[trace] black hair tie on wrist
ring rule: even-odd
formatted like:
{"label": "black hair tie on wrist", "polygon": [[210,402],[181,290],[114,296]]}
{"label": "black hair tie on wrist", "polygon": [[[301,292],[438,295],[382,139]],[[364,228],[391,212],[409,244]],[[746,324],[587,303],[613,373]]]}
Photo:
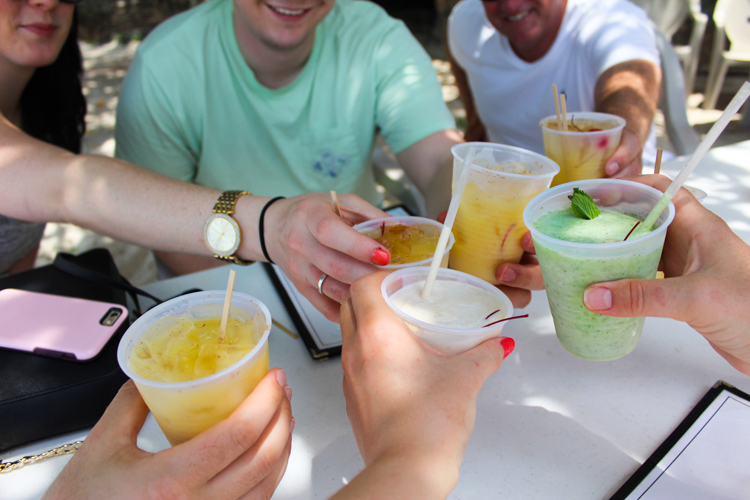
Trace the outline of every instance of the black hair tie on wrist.
{"label": "black hair tie on wrist", "polygon": [[259,230],[259,235],[261,250],[268,263],[273,264],[273,262],[268,253],[265,242],[264,231],[264,217],[267,210],[271,205],[277,201],[286,198],[282,196],[278,196],[270,200],[265,204],[260,213],[258,228]]}

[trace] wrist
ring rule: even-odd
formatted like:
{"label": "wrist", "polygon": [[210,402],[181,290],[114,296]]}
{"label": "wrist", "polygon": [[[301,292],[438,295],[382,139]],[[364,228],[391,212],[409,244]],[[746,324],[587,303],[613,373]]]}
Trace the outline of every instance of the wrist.
{"label": "wrist", "polygon": [[361,500],[386,498],[394,500],[442,500],[446,498],[455,486],[458,478],[458,467],[444,464],[437,464],[432,460],[425,460],[425,456],[416,456],[412,454],[391,454],[381,457],[371,463],[346,486],[333,496],[331,500],[340,500],[353,499]]}
{"label": "wrist", "polygon": [[237,251],[237,255],[241,258],[247,260],[262,261],[264,258],[260,247],[258,227],[258,221],[260,212],[262,208],[270,198],[257,196],[243,196],[238,199],[235,211],[234,217],[240,227],[242,235],[241,244]]}
{"label": "wrist", "polygon": [[[266,202],[260,212],[258,224],[258,231],[260,247],[265,260],[270,263],[275,264],[269,252],[266,238],[266,234],[270,235],[274,233],[273,228],[277,228],[278,224],[271,222],[268,213],[273,205],[286,198],[282,196],[278,196],[273,198],[272,198]],[[269,230],[269,221],[271,230]]]}
{"label": "wrist", "polygon": [[419,451],[412,449],[408,451],[395,451],[378,457],[371,465],[376,467],[382,471],[386,479],[396,484],[400,484],[403,491],[411,491],[415,494],[407,498],[440,499],[446,498],[458,482],[461,459],[455,460],[446,455],[425,450]]}

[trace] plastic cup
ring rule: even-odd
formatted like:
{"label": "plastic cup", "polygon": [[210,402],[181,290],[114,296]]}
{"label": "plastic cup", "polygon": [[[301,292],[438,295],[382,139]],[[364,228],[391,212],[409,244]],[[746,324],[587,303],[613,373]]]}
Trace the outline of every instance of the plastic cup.
{"label": "plastic cup", "polygon": [[[450,254],[450,268],[474,275],[492,284],[499,284],[494,275],[497,268],[503,262],[519,263],[523,252],[520,241],[527,230],[523,221],[522,214],[525,206],[537,194],[549,188],[551,180],[559,171],[559,167],[551,160],[539,154],[519,148],[489,143],[464,143],[453,147],[453,179],[454,187],[462,168],[464,159],[470,147],[476,147],[474,160],[452,229],[455,237],[455,243]],[[500,171],[492,168],[517,162],[527,174]]]}
{"label": "plastic cup", "polygon": [[[461,328],[441,326],[419,319],[399,309],[391,296],[403,288],[416,283],[420,291],[429,271],[428,267],[413,267],[395,271],[385,278],[381,287],[382,294],[389,307],[402,319],[415,335],[440,352],[449,355],[460,354],[491,338],[499,336],[506,322],[498,323],[488,327]],[[446,314],[458,322],[488,324],[513,315],[513,305],[505,294],[495,287],[480,279],[464,273],[448,269],[439,269],[433,289],[432,298],[437,292],[441,284],[456,289],[456,285],[465,284],[477,289],[479,294],[487,294],[491,307],[481,306],[475,301],[464,301],[456,294],[444,303],[428,303],[424,306],[431,315]],[[484,318],[497,309],[501,310],[486,319]]]}
{"label": "plastic cup", "polygon": [[658,219],[652,232],[637,238],[611,243],[576,243],[554,238],[541,233],[533,225],[535,220],[546,213],[570,207],[569,196],[576,187],[588,193],[600,207],[632,214],[644,219],[663,194],[659,191],[646,185],[630,181],[609,179],[574,182],[555,187],[539,195],[528,204],[524,212],[524,219],[532,234],[558,339],[563,347],[574,355],[588,360],[603,361],[616,359],[626,355],[634,349],[640,338],[645,318],[624,318],[601,315],[588,311],[583,304],[583,292],[590,284],[623,279],[653,279],[656,274],[668,226],[674,218],[675,210],[671,203]]}
{"label": "plastic cup", "polygon": [[[381,234],[381,228],[386,228],[398,225],[410,226],[422,230],[425,236],[435,240],[429,257],[423,258],[417,260],[409,259],[409,255],[410,251],[402,252],[393,252],[388,248],[391,253],[391,262],[393,262],[398,256],[400,263],[390,263],[384,266],[377,266],[383,269],[394,270],[407,267],[422,266],[430,266],[432,262],[437,241],[443,228],[443,224],[433,220],[421,217],[413,216],[396,216],[367,221],[356,225],[353,228],[361,233],[373,237]],[[453,234],[451,234],[441,262],[441,267],[448,267],[449,253],[455,241]],[[405,250],[410,250],[412,245],[408,245]]]}
{"label": "plastic cup", "polygon": [[[624,119],[618,116],[604,113],[590,112],[567,113],[568,127],[568,133],[557,128],[557,119],[555,115],[544,118],[539,122],[542,129],[545,152],[546,156],[555,161],[560,166],[560,173],[552,180],[552,186],[580,180],[602,178],[606,177],[604,170],[605,163],[612,155],[620,142],[622,131],[626,123]],[[575,127],[584,130],[596,128],[603,130],[590,132],[578,132]]]}
{"label": "plastic cup", "polygon": [[251,392],[269,370],[268,339],[271,327],[271,316],[266,306],[256,298],[240,292],[233,292],[229,317],[250,321],[257,312],[261,312],[265,318],[265,329],[256,347],[229,368],[206,377],[184,382],[173,383],[157,382],[139,376],[129,367],[128,359],[133,349],[156,322],[168,317],[211,318],[221,317],[226,291],[204,291],[181,296],[158,305],[136,320],[123,337],[118,348],[118,361],[121,368],[135,383],[140,393],[168,440],[173,446],[188,440],[217,422],[229,416]]}

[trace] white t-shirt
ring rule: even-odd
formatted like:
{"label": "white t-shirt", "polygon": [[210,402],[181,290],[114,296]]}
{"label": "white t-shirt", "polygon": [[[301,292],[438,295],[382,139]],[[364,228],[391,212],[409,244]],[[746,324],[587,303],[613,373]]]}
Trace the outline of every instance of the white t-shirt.
{"label": "white t-shirt", "polygon": [[[448,26],[449,46],[455,61],[465,71],[479,117],[485,126],[489,141],[517,146],[544,154],[540,119],[555,114],[552,85],[556,83],[559,92],[565,93],[568,112],[594,111],[594,90],[597,79],[608,68],[629,60],[642,59],[661,64],[651,23],[643,10],[626,0],[568,0],[565,15],[558,35],[549,51],[537,61],[530,63],[518,58],[508,40],[490,24],[480,0],[462,0],[452,11]],[[644,150],[643,163],[653,164],[656,140],[653,126]]]}

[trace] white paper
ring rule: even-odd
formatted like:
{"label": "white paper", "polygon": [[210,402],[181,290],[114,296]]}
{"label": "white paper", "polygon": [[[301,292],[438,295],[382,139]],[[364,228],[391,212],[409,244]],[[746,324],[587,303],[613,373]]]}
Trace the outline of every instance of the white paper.
{"label": "white paper", "polygon": [[724,389],[720,394],[658,464],[627,498],[628,500],[639,499],[645,500],[670,499],[691,500],[695,499],[728,500],[750,499],[750,402]]}

